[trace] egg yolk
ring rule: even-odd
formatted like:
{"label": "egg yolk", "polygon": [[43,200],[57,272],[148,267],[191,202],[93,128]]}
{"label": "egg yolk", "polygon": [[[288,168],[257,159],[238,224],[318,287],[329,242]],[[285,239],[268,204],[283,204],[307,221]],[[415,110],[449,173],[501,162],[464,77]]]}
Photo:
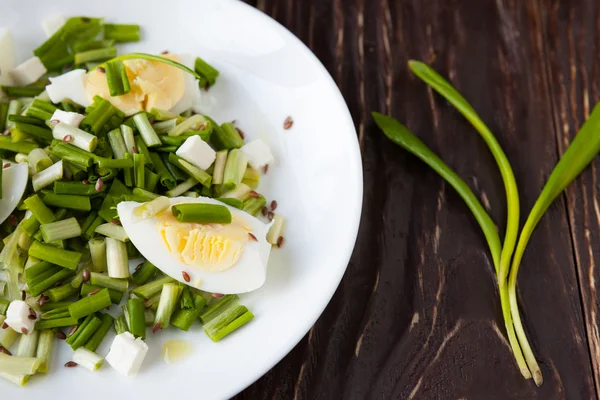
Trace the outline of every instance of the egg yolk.
{"label": "egg yolk", "polygon": [[[149,111],[153,108],[168,110],[174,107],[183,96],[185,91],[185,79],[184,72],[173,66],[160,62],[140,59],[123,60],[132,91],[124,95],[112,97],[109,91],[105,72],[99,69],[88,72],[84,84],[86,96],[92,103],[93,97],[97,95],[108,100],[127,115],[132,115],[144,110]],[[179,58],[172,54],[165,54],[161,57],[180,62]]]}
{"label": "egg yolk", "polygon": [[167,210],[157,215],[159,232],[169,252],[180,261],[188,265],[212,272],[219,272],[231,268],[239,259],[248,240],[250,230],[245,227],[242,221],[234,219],[231,224],[212,224],[180,223],[173,215],[171,211]]}

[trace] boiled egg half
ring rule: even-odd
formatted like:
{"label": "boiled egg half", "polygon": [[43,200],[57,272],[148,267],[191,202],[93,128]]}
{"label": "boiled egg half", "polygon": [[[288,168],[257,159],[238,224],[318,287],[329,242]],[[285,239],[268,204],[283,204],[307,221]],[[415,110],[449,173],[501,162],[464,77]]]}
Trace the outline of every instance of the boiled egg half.
{"label": "boiled egg half", "polygon": [[19,203],[25,191],[28,180],[29,167],[27,163],[18,163],[4,162],[2,163],[7,166],[2,172],[2,199],[0,199],[0,223],[4,222],[12,213]]}
{"label": "boiled egg half", "polygon": [[[131,88],[130,92],[120,96],[111,96],[108,86],[105,72],[100,67],[88,72],[82,69],[74,70],[62,75],[50,79],[52,84],[46,88],[52,101],[57,103],[68,99],[84,106],[92,105],[94,96],[99,96],[109,101],[128,116],[144,111],[150,112],[153,108],[170,111],[179,114],[193,107],[200,100],[200,90],[197,80],[190,74],[163,62],[140,59],[132,59],[123,61]],[[190,55],[163,54],[161,57],[178,62],[192,69],[194,60]]]}
{"label": "boiled egg half", "polygon": [[[169,203],[168,207],[151,217],[140,216],[135,210],[144,203],[132,202],[120,202],[117,207],[120,220],[131,241],[145,258],[166,274],[179,281],[207,292],[226,294],[244,293],[258,289],[265,282],[267,265],[271,247],[265,238],[270,227],[244,211],[228,206],[214,199],[202,197],[196,198],[176,197],[168,199]],[[231,224],[205,224],[180,222],[172,215],[171,206],[184,203],[199,203],[224,205],[231,211],[232,219]]]}

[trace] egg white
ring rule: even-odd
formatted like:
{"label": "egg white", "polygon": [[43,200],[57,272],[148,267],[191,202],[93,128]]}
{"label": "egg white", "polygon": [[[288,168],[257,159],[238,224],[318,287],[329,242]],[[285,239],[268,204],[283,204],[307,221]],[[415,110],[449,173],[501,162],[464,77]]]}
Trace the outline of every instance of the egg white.
{"label": "egg white", "polygon": [[[210,198],[202,197],[195,198],[183,197],[170,198],[171,205],[183,203],[203,203],[225,205],[231,212],[233,217],[244,221],[258,241],[249,240],[245,245],[242,254],[236,264],[223,272],[209,272],[186,264],[174,258],[170,253],[160,234],[157,225],[158,218],[143,219],[133,215],[133,210],[144,203],[127,201],[119,203],[117,207],[120,220],[130,239],[143,256],[163,272],[178,281],[205,291],[214,293],[233,294],[249,292],[259,288],[265,283],[267,266],[271,245],[265,240],[269,226],[247,213]],[[190,282],[185,282],[182,275],[184,271],[190,275]]]}
{"label": "egg white", "polygon": [[2,174],[2,199],[0,199],[0,223],[4,222],[17,206],[23,195],[28,181],[28,175],[29,169],[27,163],[11,163],[11,166],[3,169]]}

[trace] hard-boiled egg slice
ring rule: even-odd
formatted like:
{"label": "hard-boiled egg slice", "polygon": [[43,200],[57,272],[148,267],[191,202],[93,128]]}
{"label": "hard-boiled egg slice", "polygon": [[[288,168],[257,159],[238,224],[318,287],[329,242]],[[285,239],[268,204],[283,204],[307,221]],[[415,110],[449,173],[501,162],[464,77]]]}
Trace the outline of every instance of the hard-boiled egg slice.
{"label": "hard-boiled egg slice", "polygon": [[[172,214],[170,208],[151,218],[143,218],[135,216],[134,210],[143,203],[133,202],[120,202],[117,207],[121,222],[130,239],[142,255],[166,274],[181,282],[208,292],[228,294],[248,292],[259,288],[265,282],[267,264],[271,248],[266,239],[269,226],[247,213],[210,198],[201,197],[195,198],[178,197],[169,199],[171,205],[186,203],[203,203],[225,205],[232,214],[232,224],[196,224],[178,222]],[[189,277],[189,281],[183,277]]]}
{"label": "hard-boiled egg slice", "polygon": [[[192,109],[194,105],[200,102],[201,93],[198,80],[192,75],[188,73],[185,73],[185,90],[183,96],[171,110],[173,113],[180,114],[189,109]],[[192,70],[194,69],[195,58],[188,54],[179,55],[181,63]]]}
{"label": "hard-boiled egg slice", "polygon": [[[132,115],[141,111],[150,111],[154,108],[165,110],[171,110],[180,113],[192,107],[192,103],[199,95],[200,91],[193,76],[175,67],[162,62],[139,59],[131,59],[124,62],[131,87],[131,91],[125,95],[112,97],[109,92],[105,73],[100,69],[96,69],[88,73],[85,84],[85,89],[89,100],[98,95],[108,100],[127,115]],[[173,54],[163,54],[162,57],[193,67],[193,60],[188,56],[180,56]]]}
{"label": "hard-boiled egg slice", "polygon": [[6,220],[16,208],[24,193],[28,179],[28,167],[27,163],[17,163],[3,169],[2,176],[2,199],[0,199],[0,223]]}

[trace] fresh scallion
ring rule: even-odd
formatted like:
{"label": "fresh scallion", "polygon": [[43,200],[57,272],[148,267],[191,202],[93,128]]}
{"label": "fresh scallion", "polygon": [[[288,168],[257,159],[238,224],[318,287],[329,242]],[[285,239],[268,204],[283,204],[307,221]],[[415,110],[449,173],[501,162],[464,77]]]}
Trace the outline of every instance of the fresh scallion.
{"label": "fresh scallion", "polygon": [[126,247],[125,242],[108,237],[105,239],[106,245],[106,254],[108,275],[112,278],[127,278],[130,276],[128,264],[127,248]]}
{"label": "fresh scallion", "polygon": [[191,222],[208,224],[209,223],[214,223],[227,224],[231,223],[232,218],[231,213],[227,207],[225,206],[214,204],[196,203],[180,204],[171,206],[172,214],[181,222]]}

